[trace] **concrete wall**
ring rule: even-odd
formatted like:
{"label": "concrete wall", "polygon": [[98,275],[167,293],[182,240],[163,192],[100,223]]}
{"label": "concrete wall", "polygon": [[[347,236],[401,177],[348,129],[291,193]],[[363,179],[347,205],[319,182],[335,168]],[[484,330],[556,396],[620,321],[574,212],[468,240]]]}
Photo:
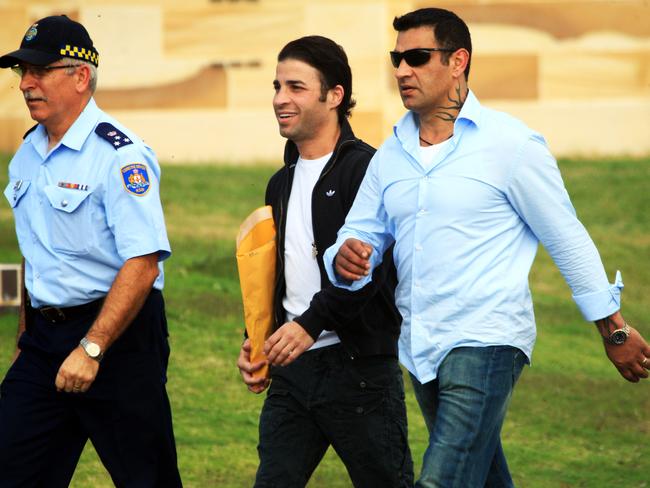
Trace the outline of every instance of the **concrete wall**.
{"label": "concrete wall", "polygon": [[[85,23],[100,53],[100,78],[97,102],[148,141],[163,160],[248,162],[279,159],[283,144],[270,107],[277,52],[286,42],[302,35],[319,34],[331,37],[346,48],[353,71],[354,95],[358,102],[351,121],[358,135],[376,146],[390,133],[393,122],[403,113],[387,54],[394,44],[392,17],[431,3],[418,1],[322,0],[113,0],[109,6],[99,0],[0,0],[0,16],[4,23],[0,35],[0,51],[15,50],[30,22],[49,14],[65,13]],[[650,7],[647,1],[554,0],[442,1],[435,3],[458,12],[470,25],[474,46],[470,85],[485,105],[512,113],[545,135],[555,155],[650,155]],[[18,79],[6,69],[0,72],[0,151],[13,151],[20,142],[20,136],[31,124],[17,88]]]}

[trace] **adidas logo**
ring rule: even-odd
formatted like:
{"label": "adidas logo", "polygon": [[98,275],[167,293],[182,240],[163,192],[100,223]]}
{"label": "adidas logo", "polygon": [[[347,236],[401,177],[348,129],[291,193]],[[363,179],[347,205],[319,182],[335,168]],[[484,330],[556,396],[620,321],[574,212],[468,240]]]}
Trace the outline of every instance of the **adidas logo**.
{"label": "adidas logo", "polygon": [[331,190],[331,189],[325,193],[327,197],[331,197],[335,194],[335,190]]}

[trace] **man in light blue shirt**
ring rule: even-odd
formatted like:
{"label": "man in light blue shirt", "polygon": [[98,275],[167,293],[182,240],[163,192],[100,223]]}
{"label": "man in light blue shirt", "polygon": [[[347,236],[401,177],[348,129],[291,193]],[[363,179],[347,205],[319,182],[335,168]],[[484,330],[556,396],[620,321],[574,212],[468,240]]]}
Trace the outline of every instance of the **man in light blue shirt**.
{"label": "man in light blue shirt", "polygon": [[466,24],[452,12],[433,8],[414,11],[396,19],[393,24],[398,33],[395,51],[390,52],[401,97],[408,112],[395,126],[393,135],[382,145],[374,157],[335,245],[326,251],[324,259],[330,279],[336,285],[354,290],[366,285],[386,248],[393,243],[399,282],[396,299],[403,321],[399,345],[400,359],[412,375],[415,392],[431,435],[417,487],[513,487],[501,446],[500,432],[514,384],[531,355],[536,333],[528,276],[539,242],[544,245],[572,289],[574,299],[586,320],[595,321],[604,341],[607,354],[624,378],[634,382],[648,376],[650,348],[636,330],[628,326],[619,312],[622,281],[619,272],[613,285],[609,284],[595,246],[575,214],[557,166],[542,137],[511,116],[482,107],[467,85],[471,55],[471,38]]}
{"label": "man in light blue shirt", "polygon": [[0,487],[68,486],[85,443],[89,438],[117,486],[180,486],[171,415],[165,384],[169,350],[163,298],[163,260],[171,255],[159,194],[160,169],[154,153],[136,136],[98,108],[93,99],[99,56],[85,27],[63,15],[43,18],[29,27],[18,50],[0,57],[0,68],[11,67],[20,77],[20,88],[32,118],[38,122],[27,134],[9,166],[9,183],[3,192],[14,214],[19,245],[24,259],[24,286],[15,359],[2,384],[0,398]]}

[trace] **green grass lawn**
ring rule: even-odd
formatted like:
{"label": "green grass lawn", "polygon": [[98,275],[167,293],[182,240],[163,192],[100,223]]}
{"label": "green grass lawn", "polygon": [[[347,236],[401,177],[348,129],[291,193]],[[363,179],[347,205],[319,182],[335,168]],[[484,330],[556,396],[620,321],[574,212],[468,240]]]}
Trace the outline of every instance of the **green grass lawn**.
{"label": "green grass lawn", "polygon": [[[256,447],[258,414],[264,397],[250,394],[241,382],[235,363],[244,330],[234,255],[234,241],[239,223],[252,209],[262,204],[265,184],[273,168],[194,167],[164,166],[162,194],[174,256],[166,263],[166,299],[172,346],[168,388],[173,408],[179,463],[187,487],[251,487],[257,463]],[[650,382],[634,385],[623,380],[607,360],[594,326],[584,322],[572,301],[569,289],[545,252],[541,249],[531,275],[539,335],[531,369],[527,367],[516,389],[502,435],[515,483],[520,488],[604,487],[637,488],[650,486]],[[628,322],[650,338],[650,159],[637,160],[561,161],[560,165],[577,212],[597,244],[611,280],[617,268],[624,272],[624,312]],[[76,472],[72,487],[108,487],[113,485],[89,443]],[[341,463],[330,450],[310,482],[310,488],[351,487]],[[407,380],[410,438],[417,473],[427,441],[426,430]],[[12,215],[7,204],[0,205],[0,262],[19,262]],[[14,347],[16,316],[7,314],[0,316],[0,375],[4,375]],[[1,188],[6,186],[6,170],[0,171]],[[0,158],[4,168],[8,159]]]}

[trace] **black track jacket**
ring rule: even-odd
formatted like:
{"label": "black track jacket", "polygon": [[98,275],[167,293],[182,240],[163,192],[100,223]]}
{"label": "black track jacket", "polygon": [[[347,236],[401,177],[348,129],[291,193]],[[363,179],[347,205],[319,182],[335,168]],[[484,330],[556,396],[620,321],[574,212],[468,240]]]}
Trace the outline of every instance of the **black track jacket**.
{"label": "black track jacket", "polygon": [[[325,166],[313,190],[312,197],[312,213],[313,231],[321,280],[321,291],[314,295],[309,307],[303,314],[295,319],[315,340],[324,329],[336,330],[344,348],[351,357],[387,354],[397,356],[397,341],[400,331],[401,317],[394,303],[394,292],[397,282],[391,246],[383,259],[383,264],[374,270],[372,281],[361,290],[353,292],[334,287],[329,281],[323,265],[322,257],[325,250],[335,243],[338,230],[344,223],[375,149],[354,136],[348,121],[344,120],[341,126],[341,134],[330,159]],[[272,206],[274,220],[277,230],[277,253],[276,282],[274,296],[274,327],[278,328],[286,320],[282,303],[286,285],[284,277],[284,254],[287,207],[296,163],[299,156],[296,145],[290,139],[285,146],[284,167],[272,176],[267,186],[265,202]]]}

